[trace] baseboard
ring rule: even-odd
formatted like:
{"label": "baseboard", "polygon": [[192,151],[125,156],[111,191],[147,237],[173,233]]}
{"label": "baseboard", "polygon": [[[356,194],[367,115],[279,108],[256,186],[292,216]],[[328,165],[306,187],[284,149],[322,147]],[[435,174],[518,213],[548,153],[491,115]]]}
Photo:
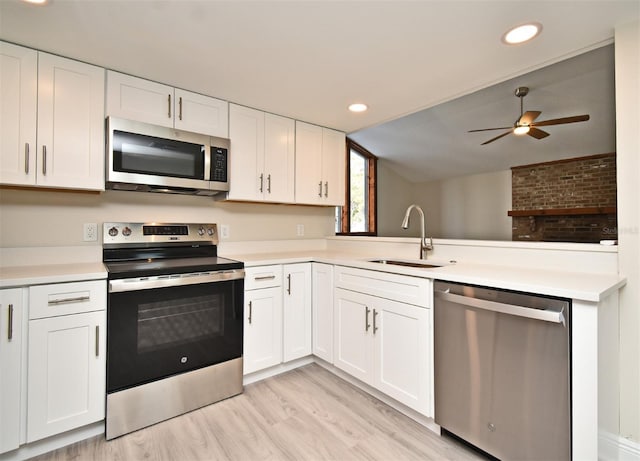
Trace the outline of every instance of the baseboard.
{"label": "baseboard", "polygon": [[640,444],[631,440],[622,437],[616,434],[600,431],[598,440],[599,452],[598,459],[604,461],[640,461]]}
{"label": "baseboard", "polygon": [[22,461],[66,446],[98,435],[104,434],[105,428],[104,419],[95,423],[44,439],[24,445],[17,449],[0,455],[0,461]]}

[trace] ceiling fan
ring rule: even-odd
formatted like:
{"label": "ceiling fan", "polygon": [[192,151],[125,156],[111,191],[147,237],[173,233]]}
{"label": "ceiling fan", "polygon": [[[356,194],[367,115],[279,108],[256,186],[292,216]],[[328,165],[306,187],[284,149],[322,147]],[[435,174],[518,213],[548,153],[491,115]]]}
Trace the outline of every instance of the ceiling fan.
{"label": "ceiling fan", "polygon": [[515,91],[515,96],[520,97],[520,116],[516,121],[512,127],[505,127],[469,130],[469,132],[477,132],[495,130],[509,130],[481,144],[485,145],[497,140],[511,133],[518,135],[527,134],[537,139],[543,139],[550,134],[536,127],[563,124],[586,121],[590,119],[589,115],[581,115],[554,119],[535,122],[535,119],[542,113],[539,111],[529,111],[523,112],[523,99],[529,92],[529,87],[518,87]]}

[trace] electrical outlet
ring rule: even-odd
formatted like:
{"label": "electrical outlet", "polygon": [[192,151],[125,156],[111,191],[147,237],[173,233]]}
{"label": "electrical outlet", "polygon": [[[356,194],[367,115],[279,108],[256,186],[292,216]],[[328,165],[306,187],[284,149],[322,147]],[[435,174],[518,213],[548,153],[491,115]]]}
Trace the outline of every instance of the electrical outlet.
{"label": "electrical outlet", "polygon": [[97,241],[98,237],[98,231],[97,224],[95,223],[84,223],[83,230],[83,240],[87,242],[92,242]]}
{"label": "electrical outlet", "polygon": [[230,236],[230,226],[224,224],[220,226],[220,235],[221,239],[228,239]]}
{"label": "electrical outlet", "polygon": [[297,232],[297,236],[304,236],[304,224],[297,224],[296,230]]}

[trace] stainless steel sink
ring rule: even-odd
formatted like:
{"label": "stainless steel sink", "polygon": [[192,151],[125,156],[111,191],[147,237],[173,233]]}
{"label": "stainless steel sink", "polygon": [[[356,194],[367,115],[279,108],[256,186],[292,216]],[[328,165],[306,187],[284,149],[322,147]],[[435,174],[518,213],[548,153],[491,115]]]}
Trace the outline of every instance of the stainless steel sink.
{"label": "stainless steel sink", "polygon": [[400,260],[386,259],[376,259],[374,260],[369,260],[369,262],[377,263],[382,264],[395,265],[408,267],[419,268],[431,268],[442,267],[442,265],[436,264],[431,264],[427,262],[413,261]]}

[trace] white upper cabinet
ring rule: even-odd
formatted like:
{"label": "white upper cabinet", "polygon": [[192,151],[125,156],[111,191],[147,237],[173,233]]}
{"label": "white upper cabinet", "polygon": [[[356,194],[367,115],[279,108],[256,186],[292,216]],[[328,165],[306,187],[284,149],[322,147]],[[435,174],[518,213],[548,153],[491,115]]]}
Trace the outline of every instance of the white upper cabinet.
{"label": "white upper cabinet", "polygon": [[294,203],[295,167],[295,124],[294,120],[242,106],[231,104],[229,114],[231,148],[230,161],[230,190],[227,198],[234,200],[261,201],[287,203]]}
{"label": "white upper cabinet", "polygon": [[37,143],[38,147],[37,184],[45,186],[104,190],[104,69],[64,58],[39,52],[38,105],[38,124]]}
{"label": "white upper cabinet", "polygon": [[155,82],[111,71],[107,72],[107,115],[173,128],[226,138],[228,137],[228,102]]}
{"label": "white upper cabinet", "polygon": [[0,182],[6,184],[22,184],[35,185],[37,90],[37,51],[5,43],[0,42]]}
{"label": "white upper cabinet", "polygon": [[296,177],[295,194],[296,203],[306,204],[340,206],[344,205],[345,195],[345,157],[346,153],[345,140],[345,134],[337,131],[303,122],[296,121],[296,164],[295,173]]}
{"label": "white upper cabinet", "polygon": [[0,127],[0,181],[5,184],[45,186],[49,187],[100,190],[104,190],[104,69],[72,60],[0,42],[2,62],[0,77],[0,92],[2,96]]}

